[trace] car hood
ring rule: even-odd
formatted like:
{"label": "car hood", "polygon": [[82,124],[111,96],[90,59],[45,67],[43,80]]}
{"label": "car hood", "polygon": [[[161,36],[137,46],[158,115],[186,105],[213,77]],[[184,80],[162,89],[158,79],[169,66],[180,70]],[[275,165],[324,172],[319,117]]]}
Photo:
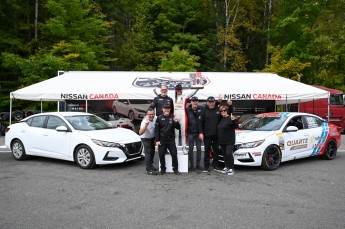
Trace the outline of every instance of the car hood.
{"label": "car hood", "polygon": [[92,139],[104,141],[120,143],[124,143],[141,141],[139,135],[134,132],[134,131],[123,128],[115,128],[113,129],[98,130],[90,131],[80,131],[80,133],[91,138]]}
{"label": "car hood", "polygon": [[274,135],[276,131],[261,131],[243,130],[236,130],[236,144],[240,143],[244,143],[257,141],[262,140],[268,137],[269,136]]}

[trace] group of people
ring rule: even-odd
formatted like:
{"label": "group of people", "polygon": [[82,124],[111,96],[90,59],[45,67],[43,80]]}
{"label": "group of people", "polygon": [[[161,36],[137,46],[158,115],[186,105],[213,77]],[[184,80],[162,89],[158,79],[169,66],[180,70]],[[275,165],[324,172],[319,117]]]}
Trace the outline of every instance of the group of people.
{"label": "group of people", "polygon": [[[188,154],[190,166],[188,170],[203,170],[203,172],[210,172],[210,154],[212,151],[213,159],[213,170],[230,175],[234,175],[234,166],[233,149],[235,142],[235,130],[238,125],[232,113],[232,101],[228,100],[226,105],[221,104],[222,99],[219,95],[218,101],[212,96],[208,97],[206,101],[206,106],[199,104],[196,95],[198,88],[188,95],[184,95],[181,84],[175,87],[175,100],[168,96],[168,87],[162,84],[158,95],[155,89],[154,92],[156,95],[140,126],[139,133],[144,147],[145,159],[146,173],[150,175],[154,175],[158,174],[157,170],[153,165],[153,161],[155,153],[155,146],[158,147],[160,166],[160,174],[165,174],[166,170],[165,155],[169,152],[172,158],[172,162],[173,172],[179,176],[177,153],[177,146],[179,143],[179,130],[182,134],[182,141],[183,151],[186,147],[186,142],[185,133],[187,137],[189,149]],[[202,140],[204,143],[204,169],[200,166],[201,160],[201,148]],[[224,159],[225,167],[221,168],[219,162],[219,154],[222,153]],[[194,144],[196,147],[196,160],[194,164]],[[185,100],[192,102],[189,106],[185,107]],[[187,126],[185,126],[185,113],[187,120]]]}

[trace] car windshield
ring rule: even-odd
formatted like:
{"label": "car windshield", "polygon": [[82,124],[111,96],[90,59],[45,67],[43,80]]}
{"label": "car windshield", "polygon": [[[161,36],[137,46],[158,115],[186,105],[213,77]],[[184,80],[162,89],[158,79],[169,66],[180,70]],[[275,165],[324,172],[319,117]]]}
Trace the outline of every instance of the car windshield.
{"label": "car windshield", "polygon": [[241,129],[247,130],[262,131],[269,131],[278,130],[283,124],[287,118],[288,117],[274,116],[256,116],[251,118],[246,121],[241,125]]}
{"label": "car windshield", "polygon": [[134,100],[129,100],[131,104],[151,104],[151,101],[149,100],[139,100],[141,99],[137,100],[133,99]]}
{"label": "car windshield", "polygon": [[69,116],[65,117],[68,121],[74,128],[74,129],[79,130],[85,131],[98,130],[109,129],[113,128],[113,126],[102,119],[94,115],[79,115],[75,116]]}

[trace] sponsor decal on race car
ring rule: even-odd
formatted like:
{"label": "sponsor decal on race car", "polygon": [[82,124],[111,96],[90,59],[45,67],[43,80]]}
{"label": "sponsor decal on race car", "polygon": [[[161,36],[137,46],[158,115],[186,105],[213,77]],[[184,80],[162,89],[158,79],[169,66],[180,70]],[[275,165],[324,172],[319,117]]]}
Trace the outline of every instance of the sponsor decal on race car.
{"label": "sponsor decal on race car", "polygon": [[291,150],[295,150],[305,148],[307,148],[308,142],[308,138],[302,138],[304,139],[299,139],[288,141],[287,142],[287,146],[291,146],[290,149]]}
{"label": "sponsor decal on race car", "polygon": [[[324,146],[324,142],[325,143],[329,132],[329,128],[328,123],[324,122],[322,125],[322,132],[320,137],[318,138],[317,147],[314,148],[310,156],[314,156],[319,154],[321,152],[321,148]],[[316,137],[315,139],[317,139]]]}

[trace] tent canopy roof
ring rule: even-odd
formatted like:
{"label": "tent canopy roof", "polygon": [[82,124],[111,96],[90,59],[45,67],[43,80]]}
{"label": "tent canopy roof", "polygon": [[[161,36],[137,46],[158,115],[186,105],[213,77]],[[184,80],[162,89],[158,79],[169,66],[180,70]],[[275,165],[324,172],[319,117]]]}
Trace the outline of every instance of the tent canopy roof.
{"label": "tent canopy roof", "polygon": [[328,98],[328,93],[327,91],[269,73],[239,73],[217,72],[200,72],[196,73],[182,72],[126,72],[104,71],[71,71],[55,77],[10,93],[11,98],[36,101],[62,101],[67,99],[86,100],[123,99],[151,99],[155,96],[152,89],[164,83],[169,87],[169,96],[174,97],[174,87],[178,84],[182,85],[185,94],[189,94],[193,89],[190,88],[190,74],[194,75],[195,79],[204,83],[204,88],[198,91],[196,95],[201,100],[205,99],[209,96],[217,97],[222,94],[223,99],[229,98],[234,100],[247,99],[264,100],[262,99],[276,100],[277,104],[294,103],[300,101],[307,101],[322,98]]}

